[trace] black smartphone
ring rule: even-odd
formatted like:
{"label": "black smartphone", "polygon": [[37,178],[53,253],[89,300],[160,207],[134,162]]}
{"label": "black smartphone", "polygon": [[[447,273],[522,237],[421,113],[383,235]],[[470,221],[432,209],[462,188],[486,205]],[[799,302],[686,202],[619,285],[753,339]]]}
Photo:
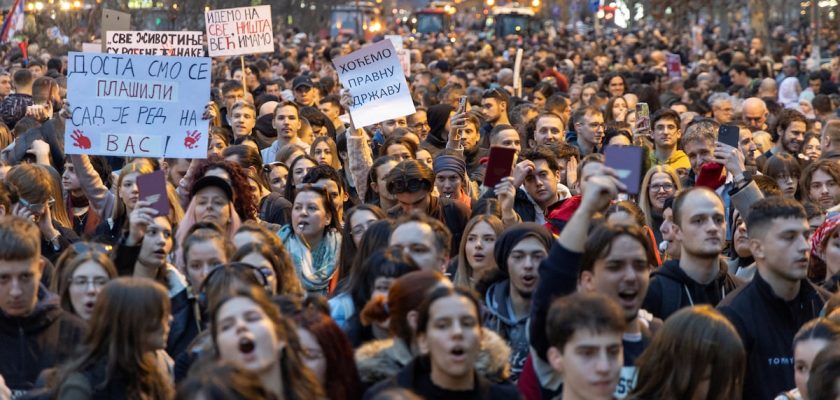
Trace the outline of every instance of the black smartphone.
{"label": "black smartphone", "polygon": [[735,148],[739,148],[739,143],[740,127],[733,125],[721,125],[718,131],[718,141],[725,144]]}

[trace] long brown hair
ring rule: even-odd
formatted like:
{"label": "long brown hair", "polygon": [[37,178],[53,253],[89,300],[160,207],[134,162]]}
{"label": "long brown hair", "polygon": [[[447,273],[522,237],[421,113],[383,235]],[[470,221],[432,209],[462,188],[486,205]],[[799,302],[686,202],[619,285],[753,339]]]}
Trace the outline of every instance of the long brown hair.
{"label": "long brown hair", "polygon": [[126,165],[120,170],[120,174],[117,180],[115,194],[116,199],[112,217],[115,222],[125,218],[125,227],[128,228],[128,211],[125,205],[125,200],[120,197],[120,188],[124,179],[128,174],[135,173],[141,175],[154,172],[152,165],[147,161],[140,159],[141,160],[136,160]]}
{"label": "long brown hair", "polygon": [[326,363],[325,389],[327,397],[331,400],[356,400],[361,399],[363,393],[358,372],[354,358],[353,348],[347,336],[330,317],[313,308],[308,308],[296,317],[299,328],[309,331],[315,338],[322,350]]}
{"label": "long brown hair", "polygon": [[678,399],[691,398],[705,376],[710,375],[709,391],[706,398],[718,400],[741,399],[743,380],[746,365],[746,353],[738,334],[733,325],[719,312],[707,305],[702,305],[683,309],[669,318],[654,338],[648,348],[636,362],[639,372],[636,388],[630,394],[630,399]]}
{"label": "long brown hair", "polygon": [[[30,203],[46,203],[52,200],[50,211],[53,220],[66,228],[72,227],[63,200],[58,173],[51,167],[35,164],[21,164],[10,169],[6,175],[6,180],[12,190],[17,194],[18,198],[24,199]],[[56,173],[51,173],[50,168]]]}
{"label": "long brown hair", "polygon": [[252,253],[258,254],[265,258],[272,266],[277,282],[277,294],[289,296],[301,300],[305,297],[305,293],[298,277],[293,263],[289,254],[283,246],[273,247],[267,243],[261,242],[251,242],[243,246],[237,250],[231,259],[232,261],[241,262],[242,259]]}
{"label": "long brown hair", "polygon": [[414,337],[414,330],[408,322],[408,313],[418,309],[425,298],[428,291],[444,282],[448,283],[444,276],[435,271],[423,270],[409,273],[397,279],[391,286],[388,292],[387,300],[382,296],[375,297],[366,304],[360,315],[363,324],[368,325],[372,322],[382,322],[389,319],[389,331],[392,336],[403,340],[406,344],[411,345]]}
{"label": "long brown hair", "polygon": [[249,299],[259,306],[272,322],[278,339],[287,343],[280,356],[283,384],[287,393],[291,394],[293,399],[300,400],[316,399],[324,396],[321,386],[310,370],[306,367],[301,359],[302,347],[293,322],[282,316],[278,307],[270,301],[265,291],[261,288],[251,287],[250,289],[238,291],[233,295],[219,301],[213,308],[211,322],[211,332],[216,355],[220,354],[218,348],[218,340],[219,328],[217,319],[219,311],[229,300],[242,297]]}
{"label": "long brown hair", "polygon": [[170,304],[167,291],[162,285],[145,278],[124,277],[115,279],[106,285],[98,296],[89,325],[88,333],[79,356],[60,368],[53,383],[57,387],[72,374],[85,371],[103,362],[107,376],[103,382],[90,382],[94,388],[104,387],[117,371],[127,380],[126,394],[128,399],[169,399],[173,397],[174,389],[166,371],[161,370],[154,351],[148,350],[149,335],[162,329],[163,322],[170,317]]}
{"label": "long brown hair", "polygon": [[70,298],[70,290],[72,278],[74,273],[78,267],[87,262],[93,262],[100,266],[106,273],[109,279],[113,279],[117,277],[117,272],[113,262],[106,253],[98,251],[88,251],[77,254],[72,257],[63,262],[57,264],[56,272],[59,278],[54,280],[56,287],[56,292],[59,296],[61,306],[65,311],[77,314],[73,307]]}
{"label": "long brown hair", "polygon": [[[465,249],[470,232],[480,223],[487,223],[495,232],[497,239],[504,229],[502,221],[496,215],[479,215],[469,220],[463,232],[464,233],[461,239],[457,261],[457,267],[453,283],[457,286],[466,288],[475,289],[475,284],[472,280],[473,270],[466,257]],[[490,250],[492,254],[492,247]]]}

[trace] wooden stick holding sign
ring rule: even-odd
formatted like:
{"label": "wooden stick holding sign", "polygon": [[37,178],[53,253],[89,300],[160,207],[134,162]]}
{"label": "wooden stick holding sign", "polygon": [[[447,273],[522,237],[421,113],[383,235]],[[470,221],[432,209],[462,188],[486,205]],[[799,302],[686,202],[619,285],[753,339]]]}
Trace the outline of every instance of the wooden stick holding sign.
{"label": "wooden stick holding sign", "polygon": [[246,73],[247,73],[244,59],[244,55],[240,55],[241,67],[241,74],[242,80],[243,90],[247,92],[249,90],[247,86]]}
{"label": "wooden stick holding sign", "polygon": [[523,49],[519,48],[516,53],[515,59],[514,70],[514,79],[513,84],[514,90],[517,96],[521,98],[522,94],[521,68],[522,59],[523,55]]}

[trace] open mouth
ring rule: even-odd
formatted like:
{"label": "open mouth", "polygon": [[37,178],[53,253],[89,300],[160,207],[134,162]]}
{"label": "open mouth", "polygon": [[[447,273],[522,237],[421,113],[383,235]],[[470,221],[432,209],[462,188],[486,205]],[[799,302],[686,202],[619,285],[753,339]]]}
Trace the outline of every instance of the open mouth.
{"label": "open mouth", "polygon": [[536,283],[537,279],[536,275],[524,275],[522,278],[522,282],[527,286],[532,286]]}
{"label": "open mouth", "polygon": [[245,337],[244,337],[239,340],[238,347],[240,351],[244,354],[250,354],[254,351],[255,347],[254,341],[249,338]]}
{"label": "open mouth", "polygon": [[297,225],[297,226],[299,230],[303,230],[310,225],[306,222],[299,222]]}
{"label": "open mouth", "polygon": [[166,256],[166,252],[162,249],[158,249],[154,251],[153,254],[162,258],[163,258]]}
{"label": "open mouth", "polygon": [[94,307],[95,303],[95,301],[92,300],[84,302],[83,307],[84,305],[85,310],[90,311],[92,311]]}
{"label": "open mouth", "polygon": [[618,292],[618,295],[621,300],[626,303],[630,303],[635,301],[637,297],[638,293],[637,291],[633,290],[626,290]]}
{"label": "open mouth", "polygon": [[465,349],[461,346],[454,346],[450,351],[450,353],[455,361],[463,361],[466,357],[466,353]]}

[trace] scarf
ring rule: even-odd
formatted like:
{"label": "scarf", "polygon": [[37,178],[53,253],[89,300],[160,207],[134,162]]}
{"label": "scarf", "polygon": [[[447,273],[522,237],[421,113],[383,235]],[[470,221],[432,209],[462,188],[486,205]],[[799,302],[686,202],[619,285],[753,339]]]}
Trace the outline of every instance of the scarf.
{"label": "scarf", "polygon": [[290,255],[295,266],[303,287],[308,292],[327,296],[330,280],[337,271],[338,262],[337,258],[341,244],[342,237],[335,229],[328,229],[316,249],[310,250],[309,245],[295,234],[291,225],[284,225],[278,233],[280,238]]}

